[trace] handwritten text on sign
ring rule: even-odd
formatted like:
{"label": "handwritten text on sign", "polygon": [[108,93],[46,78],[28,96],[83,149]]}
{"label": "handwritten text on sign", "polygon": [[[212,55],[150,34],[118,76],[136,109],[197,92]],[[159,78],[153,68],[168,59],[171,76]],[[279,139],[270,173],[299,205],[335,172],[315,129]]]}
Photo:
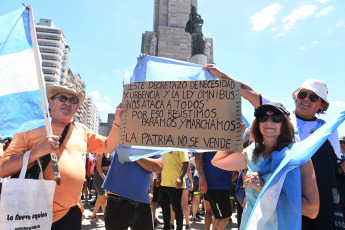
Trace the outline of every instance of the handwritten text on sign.
{"label": "handwritten text on sign", "polygon": [[168,147],[177,147],[199,149],[206,149],[239,151],[242,150],[241,128],[240,124],[241,118],[241,103],[240,86],[238,82],[226,79],[220,80],[198,81],[173,81],[137,82],[125,85],[123,96],[123,103],[128,109],[122,117],[120,144],[129,145]]}

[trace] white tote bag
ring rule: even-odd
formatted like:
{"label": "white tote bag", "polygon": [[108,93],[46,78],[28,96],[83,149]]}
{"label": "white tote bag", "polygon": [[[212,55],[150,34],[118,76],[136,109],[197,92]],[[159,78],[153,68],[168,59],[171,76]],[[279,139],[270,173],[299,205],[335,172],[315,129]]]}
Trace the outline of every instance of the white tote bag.
{"label": "white tote bag", "polygon": [[27,169],[30,151],[25,153],[23,160],[23,165],[20,173],[19,178],[4,178],[3,180],[0,204],[0,230],[11,230],[34,229],[48,230],[51,229],[53,214],[53,200],[55,191],[56,181],[44,180],[40,162],[39,164],[41,171],[38,180],[34,179],[25,179],[25,174]]}

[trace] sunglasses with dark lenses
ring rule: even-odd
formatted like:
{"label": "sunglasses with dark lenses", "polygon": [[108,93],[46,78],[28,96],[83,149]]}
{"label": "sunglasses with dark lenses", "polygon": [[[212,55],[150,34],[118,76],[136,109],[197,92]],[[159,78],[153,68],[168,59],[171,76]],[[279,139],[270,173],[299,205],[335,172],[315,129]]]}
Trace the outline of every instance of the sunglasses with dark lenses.
{"label": "sunglasses with dark lenses", "polygon": [[267,121],[269,117],[270,119],[271,117],[271,121],[275,123],[282,123],[285,119],[284,115],[282,114],[278,115],[274,114],[270,115],[266,114],[266,115],[261,116],[257,118],[259,122],[263,122],[262,123]]}
{"label": "sunglasses with dark lenses", "polygon": [[[315,103],[316,102],[320,99],[320,97],[314,93],[310,93],[312,94],[309,94],[309,98],[311,102]],[[302,100],[303,99],[307,97],[308,93],[305,91],[300,91],[298,94],[298,98]]]}
{"label": "sunglasses with dark lenses", "polygon": [[64,95],[61,95],[59,96],[51,98],[53,99],[57,98],[59,101],[64,103],[65,102],[68,100],[69,100],[71,104],[78,104],[79,102],[78,98],[75,97],[69,98],[68,97]]}
{"label": "sunglasses with dark lenses", "polygon": [[345,144],[345,140],[340,140],[340,144]]}

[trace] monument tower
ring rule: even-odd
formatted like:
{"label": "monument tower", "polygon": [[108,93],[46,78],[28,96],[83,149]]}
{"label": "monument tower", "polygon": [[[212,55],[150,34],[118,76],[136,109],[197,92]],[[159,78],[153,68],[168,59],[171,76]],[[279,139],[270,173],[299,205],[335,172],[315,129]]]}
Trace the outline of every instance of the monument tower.
{"label": "monument tower", "polygon": [[[192,56],[192,35],[186,31],[186,25],[190,18],[190,12],[193,5],[197,11],[197,0],[154,0],[154,16],[153,31],[145,31],[142,36],[141,52],[154,56],[170,58],[183,61],[194,62]],[[205,49],[204,54],[206,63],[214,63],[213,58],[213,38],[205,38]]]}

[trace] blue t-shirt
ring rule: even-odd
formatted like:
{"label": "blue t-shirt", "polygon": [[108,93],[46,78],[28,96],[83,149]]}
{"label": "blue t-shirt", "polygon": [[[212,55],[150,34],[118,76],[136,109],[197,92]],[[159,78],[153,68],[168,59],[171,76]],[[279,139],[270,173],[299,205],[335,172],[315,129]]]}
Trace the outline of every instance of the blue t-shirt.
{"label": "blue t-shirt", "polygon": [[138,163],[134,162],[126,162],[122,164],[119,162],[117,154],[114,154],[111,165],[102,187],[111,192],[131,200],[143,203],[150,204],[148,193],[150,186],[151,180],[151,176],[152,172],[146,170],[141,167]]}
{"label": "blue t-shirt", "polygon": [[203,167],[207,183],[208,189],[213,190],[217,190],[222,189],[230,191],[231,190],[232,182],[232,171],[227,171],[214,166],[211,163],[211,161],[217,152],[213,152],[207,152],[203,153]]}

